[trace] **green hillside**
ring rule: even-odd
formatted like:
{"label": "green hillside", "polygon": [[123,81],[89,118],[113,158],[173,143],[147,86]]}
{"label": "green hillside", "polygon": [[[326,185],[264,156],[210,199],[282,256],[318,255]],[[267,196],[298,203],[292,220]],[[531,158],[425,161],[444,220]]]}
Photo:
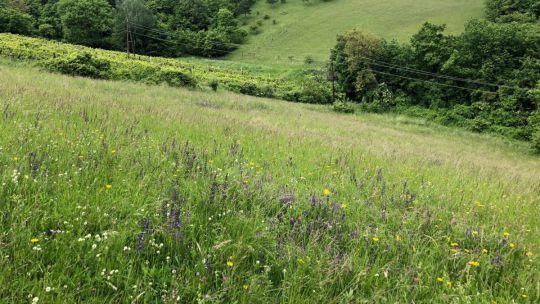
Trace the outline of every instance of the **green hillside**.
{"label": "green hillside", "polygon": [[538,303],[540,165],[540,159],[529,154],[526,144],[432,125],[425,121],[366,114],[342,115],[329,111],[329,107],[270,100],[224,92],[204,92],[126,82],[83,79],[46,73],[5,60],[0,64],[0,286],[0,303],[449,303]]}
{"label": "green hillside", "polygon": [[[425,21],[448,24],[448,33],[457,33],[461,31],[465,22],[471,18],[483,16],[484,0],[458,0],[454,1],[438,0],[337,0],[325,2],[317,0],[311,0],[312,4],[306,4],[300,0],[289,0],[284,4],[278,4],[271,6],[263,0],[259,0],[252,10],[252,17],[247,18],[248,28],[261,20],[260,33],[256,35],[250,35],[247,44],[243,45],[228,58],[232,59],[251,62],[268,63],[302,63],[305,57],[309,55],[320,61],[327,59],[331,47],[335,44],[336,36],[350,29],[357,27],[388,39],[408,40],[420,27]],[[269,19],[265,20],[264,15],[270,15]],[[277,24],[272,24],[275,19]]]}

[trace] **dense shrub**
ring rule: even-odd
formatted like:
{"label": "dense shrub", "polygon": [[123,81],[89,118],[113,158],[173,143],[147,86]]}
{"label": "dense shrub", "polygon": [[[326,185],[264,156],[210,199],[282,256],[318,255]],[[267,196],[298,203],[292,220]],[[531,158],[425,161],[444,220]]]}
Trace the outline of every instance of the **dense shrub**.
{"label": "dense shrub", "polygon": [[161,82],[164,82],[171,86],[180,87],[196,87],[196,82],[193,78],[182,72],[178,70],[170,68],[162,68],[159,74],[159,78]]}
{"label": "dense shrub", "polygon": [[220,83],[216,80],[211,80],[210,82],[209,80],[209,85],[213,92],[217,91],[219,84]]}
{"label": "dense shrub", "polygon": [[532,146],[535,152],[539,154],[540,154],[540,130],[536,130],[532,135]]}
{"label": "dense shrub", "polygon": [[110,63],[106,60],[94,58],[90,53],[84,53],[68,58],[57,58],[41,63],[49,71],[57,72],[69,75],[80,76],[102,79],[107,79],[110,75]]}
{"label": "dense shrub", "polygon": [[355,111],[353,104],[354,103],[352,103],[348,101],[340,101],[342,100],[334,102],[332,109],[336,112],[345,113],[354,113]]}
{"label": "dense shrub", "polygon": [[231,91],[247,95],[262,97],[270,97],[268,98],[274,97],[274,90],[272,86],[263,84],[262,85],[258,85],[252,82],[246,82],[242,83],[232,83],[227,86]]}

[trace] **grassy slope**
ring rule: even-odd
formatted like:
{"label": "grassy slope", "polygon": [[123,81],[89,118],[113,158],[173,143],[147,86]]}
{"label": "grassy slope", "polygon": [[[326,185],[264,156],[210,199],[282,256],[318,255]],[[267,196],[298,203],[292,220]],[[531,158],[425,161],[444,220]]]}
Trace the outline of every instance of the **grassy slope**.
{"label": "grassy slope", "polygon": [[[518,143],[439,127],[423,126],[404,118],[372,115],[345,116],[333,113],[324,107],[253,98],[224,92],[205,93],[129,83],[98,81],[47,74],[26,68],[1,65],[0,70],[0,183],[0,301],[20,302],[36,296],[45,303],[83,301],[94,303],[161,300],[172,302],[177,295],[185,302],[206,296],[208,300],[231,302],[338,302],[352,298],[389,302],[475,302],[522,300],[525,293],[532,302],[539,300],[538,285],[540,161]],[[311,193],[324,200],[322,189],[328,187],[340,210],[316,216],[324,222],[304,244],[289,226],[289,218],[303,218],[300,231],[305,231],[307,223],[317,223],[307,199]],[[176,241],[167,222],[160,224],[163,202],[174,204],[174,192],[181,196],[182,242]],[[290,191],[297,198],[290,208],[280,209],[279,197]],[[144,233],[142,250],[136,250],[146,216],[154,228]],[[404,208],[401,201],[410,199],[403,188],[417,195],[410,208]],[[499,244],[506,230],[515,248]],[[185,140],[194,144],[197,156],[182,147]],[[342,226],[358,236],[337,237]],[[449,242],[458,242],[459,255],[450,253]],[[502,266],[490,265],[491,258],[503,256]],[[229,173],[227,198],[222,184],[225,173]],[[195,159],[196,171],[186,171],[191,159]],[[436,282],[438,276],[452,282],[452,286]],[[214,173],[219,181],[217,190],[211,187]],[[466,265],[470,260],[480,261],[480,268]],[[62,229],[63,233],[45,234],[48,229]],[[209,198],[216,190],[220,199],[215,202]],[[347,214],[345,223],[334,212]],[[337,225],[335,229],[325,230],[324,225]],[[32,237],[40,239],[37,244],[29,244]],[[286,219],[279,225],[280,213]],[[178,169],[173,164],[181,159]]]}
{"label": "grassy slope", "polygon": [[[334,44],[337,35],[355,27],[371,32],[375,35],[389,39],[397,39],[401,41],[408,41],[411,35],[417,32],[422,23],[427,21],[447,24],[449,33],[457,33],[461,31],[465,22],[470,19],[482,15],[484,0],[458,0],[454,1],[438,0],[337,0],[326,2],[316,1],[311,5],[307,6],[299,0],[290,0],[273,8],[263,0],[259,0],[253,10],[253,17],[249,19],[249,25],[255,24],[259,19],[263,21],[262,32],[256,36],[251,35],[247,44],[231,55],[230,59],[249,62],[268,63],[289,63],[288,56],[294,56],[295,63],[301,63],[306,55],[310,55],[319,61],[327,59],[330,49]],[[266,14],[271,16],[270,20],[262,20]],[[272,19],[277,20],[277,25],[272,25]]]}

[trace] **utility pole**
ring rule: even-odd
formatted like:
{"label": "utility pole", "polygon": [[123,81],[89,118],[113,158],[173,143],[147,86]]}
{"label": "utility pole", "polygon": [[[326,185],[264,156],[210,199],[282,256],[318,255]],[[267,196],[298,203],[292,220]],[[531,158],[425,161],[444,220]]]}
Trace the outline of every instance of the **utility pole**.
{"label": "utility pole", "polygon": [[129,46],[130,41],[129,40],[129,22],[127,16],[125,21],[126,27],[126,49],[127,57],[129,58],[130,51]]}
{"label": "utility pole", "polygon": [[332,82],[332,101],[334,104],[335,100],[335,77],[334,64],[333,59],[330,64],[330,73],[329,77]]}
{"label": "utility pole", "polygon": [[126,51],[128,59],[130,56],[130,46],[131,48],[131,53],[133,53],[134,58],[135,56],[134,41],[132,31],[131,33],[131,28],[129,22],[129,20],[126,16],[125,24],[126,22]]}

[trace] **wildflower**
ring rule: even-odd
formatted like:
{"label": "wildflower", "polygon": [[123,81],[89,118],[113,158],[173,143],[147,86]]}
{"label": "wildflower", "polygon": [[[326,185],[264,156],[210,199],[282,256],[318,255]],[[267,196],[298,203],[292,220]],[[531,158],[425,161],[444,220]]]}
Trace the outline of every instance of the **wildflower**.
{"label": "wildflower", "polygon": [[488,250],[486,249],[482,249],[482,253],[485,254],[489,253],[488,252]]}
{"label": "wildflower", "polygon": [[347,208],[347,204],[346,203],[342,203],[341,206],[342,209],[346,209]]}
{"label": "wildflower", "polygon": [[32,303],[34,304],[38,303],[39,299],[39,297],[35,297],[32,299]]}
{"label": "wildflower", "polygon": [[112,187],[112,185],[111,184],[107,184],[105,185],[106,189],[111,189]]}
{"label": "wildflower", "polygon": [[508,237],[510,234],[511,233],[505,232],[503,233],[504,237]]}
{"label": "wildflower", "polygon": [[33,238],[29,241],[32,241],[30,242],[34,244],[40,241],[39,240],[38,238],[37,238]]}
{"label": "wildflower", "polygon": [[232,260],[233,258],[234,257],[230,256],[227,261],[227,266],[229,267],[233,267],[234,264]]}
{"label": "wildflower", "polygon": [[249,165],[252,167],[255,165],[254,162],[249,162]]}
{"label": "wildflower", "polygon": [[437,280],[437,282],[441,282],[440,283],[444,282],[444,279],[440,277],[438,277]]}
{"label": "wildflower", "polygon": [[95,244],[92,245],[92,250],[96,249],[97,247],[97,245]]}
{"label": "wildflower", "polygon": [[380,239],[379,238],[375,236],[375,237],[372,238],[372,239],[374,242],[378,242]]}
{"label": "wildflower", "polygon": [[248,290],[249,286],[250,285],[244,284],[243,287],[244,290]]}
{"label": "wildflower", "polygon": [[395,238],[396,241],[401,241],[401,236],[400,235],[396,235]]}
{"label": "wildflower", "polygon": [[111,151],[111,154],[115,154],[116,152],[115,148],[114,150],[113,148]]}
{"label": "wildflower", "polygon": [[530,251],[528,251],[528,253],[527,251],[525,255],[528,257],[532,257],[533,255],[534,254]]}
{"label": "wildflower", "polygon": [[451,281],[447,281],[446,283],[448,287],[451,287],[452,286],[452,282]]}
{"label": "wildflower", "polygon": [[51,291],[53,289],[51,287],[47,286],[45,289],[45,290],[47,293]]}
{"label": "wildflower", "polygon": [[481,264],[477,261],[470,261],[469,260],[468,265],[475,267],[481,266],[479,265]]}
{"label": "wildflower", "polygon": [[449,244],[451,245],[449,246],[453,247],[457,247],[460,245],[456,242],[453,242]]}
{"label": "wildflower", "polygon": [[329,196],[331,193],[329,189],[325,188],[323,190],[323,195],[325,196]]}
{"label": "wildflower", "polygon": [[509,246],[511,249],[515,248],[515,244],[513,243],[509,243]]}
{"label": "wildflower", "polygon": [[522,294],[522,298],[525,299],[528,297],[526,294]]}

